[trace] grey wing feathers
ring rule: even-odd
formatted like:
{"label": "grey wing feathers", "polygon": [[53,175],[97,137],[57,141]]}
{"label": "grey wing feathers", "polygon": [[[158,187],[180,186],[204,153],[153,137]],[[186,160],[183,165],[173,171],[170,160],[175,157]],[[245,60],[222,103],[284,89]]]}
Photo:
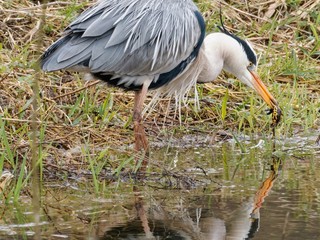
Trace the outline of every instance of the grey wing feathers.
{"label": "grey wing feathers", "polygon": [[112,74],[116,76],[130,76],[155,75],[170,71],[190,55],[197,43],[201,32],[197,19],[194,13],[197,9],[192,0],[102,0],[81,14],[75,21],[70,24],[62,38],[52,45],[42,57],[42,68],[47,71],[72,68],[83,65],[92,73],[102,72]]}

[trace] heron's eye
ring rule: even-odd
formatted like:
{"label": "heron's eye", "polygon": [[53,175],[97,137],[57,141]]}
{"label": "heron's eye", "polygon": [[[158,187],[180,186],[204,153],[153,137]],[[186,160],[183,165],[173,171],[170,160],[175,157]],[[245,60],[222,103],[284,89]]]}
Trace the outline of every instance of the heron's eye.
{"label": "heron's eye", "polygon": [[248,70],[254,70],[255,69],[255,65],[251,62],[250,61],[248,67],[247,65]]}

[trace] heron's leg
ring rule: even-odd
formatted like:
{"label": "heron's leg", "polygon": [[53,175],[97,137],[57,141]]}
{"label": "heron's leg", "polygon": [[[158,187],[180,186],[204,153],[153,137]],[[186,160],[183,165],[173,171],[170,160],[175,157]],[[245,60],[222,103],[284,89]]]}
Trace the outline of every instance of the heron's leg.
{"label": "heron's leg", "polygon": [[136,92],[135,93],[134,111],[133,113],[134,129],[135,145],[135,149],[136,151],[141,153],[145,156],[148,155],[148,141],[145,132],[143,124],[142,114],[144,101],[145,100],[149,84],[144,84],[141,90]]}

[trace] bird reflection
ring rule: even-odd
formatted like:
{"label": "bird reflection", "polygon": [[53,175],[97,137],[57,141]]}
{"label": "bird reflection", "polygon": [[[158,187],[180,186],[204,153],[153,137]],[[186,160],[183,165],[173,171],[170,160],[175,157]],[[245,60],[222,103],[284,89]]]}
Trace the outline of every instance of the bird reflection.
{"label": "bird reflection", "polygon": [[278,175],[278,171],[281,170],[282,166],[281,160],[275,158],[271,167],[269,175],[262,184],[258,191],[256,193],[254,200],[254,207],[251,213],[251,218],[252,222],[250,230],[248,235],[248,239],[249,239],[254,236],[254,233],[258,231],[259,227],[260,215],[260,209],[265,199],[268,195],[273,186],[274,182]]}
{"label": "bird reflection", "polygon": [[[268,177],[264,180],[259,188],[256,192],[255,195],[245,202],[239,207],[235,210],[225,216],[211,217],[203,219],[202,224],[203,239],[223,240],[226,239],[254,239],[255,235],[258,231],[260,227],[260,210],[266,198],[271,190],[278,175],[279,170],[281,170],[282,164],[280,159],[273,159],[270,169]],[[226,205],[225,208],[229,208]],[[229,212],[228,210],[225,212]]]}
{"label": "bird reflection", "polygon": [[247,211],[243,211],[246,209],[240,209],[242,212],[242,214],[237,216],[237,220],[233,226],[230,232],[230,236],[241,237],[241,239],[253,239],[255,234],[260,228],[260,209],[262,205],[269,193],[273,186],[275,180],[276,180],[279,171],[282,167],[282,163],[280,159],[274,158],[272,164],[270,168],[269,176],[264,180],[260,187],[257,191],[253,199],[253,204],[249,203],[245,204],[248,206]]}
{"label": "bird reflection", "polygon": [[[212,201],[210,210],[204,207],[193,208],[187,207],[182,203],[178,206],[180,213],[178,214],[172,212],[166,211],[165,206],[153,199],[147,203],[136,188],[135,204],[136,218],[132,219],[126,223],[108,230],[101,239],[211,239],[215,240],[230,239],[253,239],[260,227],[260,209],[272,188],[282,166],[281,160],[277,159],[273,159],[268,176],[262,183],[260,187],[252,197],[239,207],[237,203],[227,203],[219,201],[217,203]],[[208,202],[208,197],[198,199],[201,205],[205,206]],[[233,204],[238,207],[233,211],[229,211],[230,205],[234,210]],[[224,214],[220,215],[221,209],[225,209]]]}

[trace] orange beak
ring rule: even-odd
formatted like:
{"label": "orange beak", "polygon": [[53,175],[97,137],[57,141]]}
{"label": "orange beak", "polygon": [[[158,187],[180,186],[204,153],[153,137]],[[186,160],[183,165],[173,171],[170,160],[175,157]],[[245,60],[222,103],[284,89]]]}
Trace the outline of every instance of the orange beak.
{"label": "orange beak", "polygon": [[249,69],[249,71],[252,76],[254,80],[253,82],[253,86],[255,90],[263,99],[269,106],[271,109],[270,113],[274,114],[273,115],[273,125],[277,125],[281,118],[282,113],[275,98],[274,98],[268,90],[264,83],[263,83],[258,75],[253,71],[250,71]]}
{"label": "orange beak", "polygon": [[258,75],[253,71],[249,71],[251,74],[254,80],[253,82],[253,86],[256,91],[263,99],[269,106],[269,107],[273,109],[278,107],[278,103],[268,90],[264,83],[263,83]]}

